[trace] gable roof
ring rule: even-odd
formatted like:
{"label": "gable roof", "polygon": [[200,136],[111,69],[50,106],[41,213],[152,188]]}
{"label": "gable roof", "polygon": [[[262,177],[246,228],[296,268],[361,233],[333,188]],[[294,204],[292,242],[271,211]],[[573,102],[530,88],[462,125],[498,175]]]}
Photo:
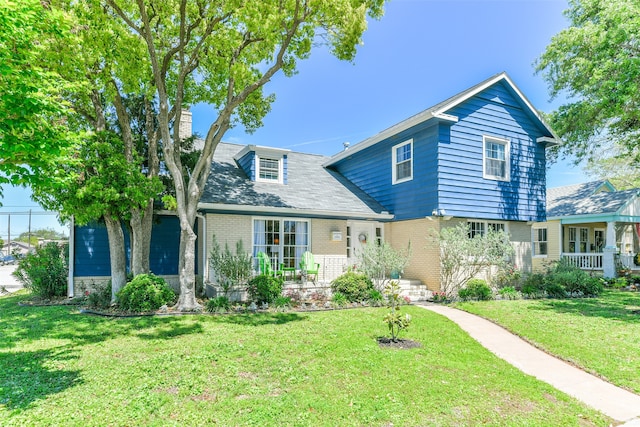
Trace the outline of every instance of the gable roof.
{"label": "gable roof", "polygon": [[287,184],[252,181],[238,165],[234,159],[246,146],[227,143],[220,143],[216,149],[208,179],[198,207],[206,211],[215,211],[319,217],[389,220],[393,218],[381,205],[337,172],[326,169],[322,165],[329,157],[295,152],[287,152]]}
{"label": "gable roof", "polygon": [[638,196],[640,190],[636,189],[621,191],[615,191],[615,188],[606,180],[602,180],[592,182],[555,188],[547,190],[547,219],[556,219],[561,217],[593,215],[612,215],[618,213]]}
{"label": "gable roof", "polygon": [[360,151],[403,131],[419,124],[433,119],[457,123],[458,118],[446,113],[448,111],[488,88],[500,82],[505,82],[521,101],[530,114],[546,131],[549,136],[538,138],[538,142],[553,145],[560,143],[560,139],[524,95],[513,82],[506,72],[501,72],[469,88],[421,112],[390,127],[371,137],[366,139],[339,153],[330,158],[324,165],[329,166],[356,152]]}

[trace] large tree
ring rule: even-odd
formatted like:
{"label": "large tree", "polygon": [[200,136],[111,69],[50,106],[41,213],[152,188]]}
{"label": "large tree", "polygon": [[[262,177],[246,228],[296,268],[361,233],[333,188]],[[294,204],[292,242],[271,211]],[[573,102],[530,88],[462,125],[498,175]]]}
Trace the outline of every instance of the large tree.
{"label": "large tree", "polygon": [[[135,36],[144,42],[159,105],[158,121],[165,162],[174,180],[177,209],[181,230],[179,267],[180,295],[176,308],[187,311],[201,308],[195,298],[195,236],[194,227],[198,202],[203,192],[216,146],[230,127],[238,121],[250,130],[260,126],[274,98],[262,92],[264,86],[279,70],[289,77],[295,73],[297,60],[307,58],[314,43],[326,43],[337,58],[348,60],[353,58],[366,26],[366,16],[382,16],[384,0],[303,0],[257,1],[230,0],[214,2],[206,0],[107,0],[106,13],[127,25]],[[209,103],[217,110],[204,140],[203,150],[190,174],[185,176],[181,161],[180,120],[182,108],[197,102]]]}
{"label": "large tree", "polygon": [[[154,102],[153,79],[146,61],[144,43],[133,35],[127,27],[105,15],[104,6],[99,1],[71,2],[64,0],[52,0],[48,7],[55,8],[73,17],[74,43],[50,43],[47,60],[50,68],[67,81],[81,83],[80,90],[68,91],[65,96],[71,101],[67,113],[68,120],[80,137],[75,148],[81,154],[66,162],[50,163],[38,169],[38,174],[49,178],[33,185],[35,198],[48,208],[60,211],[63,216],[74,217],[78,224],[96,220],[103,220],[108,232],[111,262],[111,281],[114,294],[126,283],[125,242],[121,223],[126,223],[131,233],[131,271],[134,275],[149,272],[149,254],[154,201],[160,190],[158,186],[159,160],[159,133],[157,127],[157,107]],[[103,155],[109,142],[113,144],[113,157]],[[95,186],[97,179],[104,180],[105,186]],[[85,189],[90,187],[93,192],[89,200]],[[126,177],[127,181],[107,177]],[[126,196],[135,192],[136,198]],[[83,167],[88,173],[80,173]]]}
{"label": "large tree", "polygon": [[552,97],[561,95],[567,97],[568,102],[551,114],[551,124],[566,143],[555,149],[563,154],[571,154],[579,160],[589,158],[600,151],[600,141],[605,138],[618,144],[634,156],[638,157],[640,122],[640,3],[636,0],[569,0],[569,9],[564,12],[571,25],[554,36],[536,65],[537,71],[542,73],[549,86]]}

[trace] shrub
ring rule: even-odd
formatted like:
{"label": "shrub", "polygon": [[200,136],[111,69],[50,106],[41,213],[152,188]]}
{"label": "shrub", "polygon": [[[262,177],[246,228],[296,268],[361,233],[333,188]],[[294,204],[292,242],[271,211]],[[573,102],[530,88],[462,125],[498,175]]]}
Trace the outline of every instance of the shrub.
{"label": "shrub", "polygon": [[488,300],[492,299],[492,293],[491,289],[484,280],[480,279],[470,279],[466,284],[465,288],[459,290],[458,295],[461,299],[466,300],[474,299],[477,300]]}
{"label": "shrub", "polygon": [[333,294],[338,292],[344,295],[348,302],[357,302],[369,299],[370,291],[374,289],[372,280],[368,278],[365,274],[349,271],[334,279],[331,283],[331,287]]}
{"label": "shrub", "polygon": [[503,299],[514,300],[519,298],[519,292],[512,286],[505,286],[498,291],[498,293]]}
{"label": "shrub", "polygon": [[375,281],[375,285],[378,290],[383,290],[387,282],[394,277],[399,278],[403,273],[405,268],[408,264],[412,254],[410,241],[406,250],[399,250],[392,247],[389,243],[385,242],[380,243],[374,242],[364,245],[362,250],[357,254],[358,260],[358,267],[363,273]]}
{"label": "shrub", "polygon": [[91,308],[104,309],[108,308],[111,304],[112,290],[111,281],[108,281],[108,283],[102,287],[96,288],[95,292],[89,293],[87,297],[87,306]]}
{"label": "shrub", "polygon": [[565,262],[560,261],[551,266],[548,271],[546,276],[544,289],[549,297],[560,298],[564,298],[568,296],[585,296],[589,297],[598,295],[603,291],[604,287],[601,281],[576,267]]}
{"label": "shrub", "polygon": [[212,298],[207,301],[205,306],[207,311],[213,313],[222,312],[226,312],[230,310],[231,306],[230,302],[228,297],[224,296],[218,296],[213,298]]}
{"label": "shrub", "polygon": [[273,304],[276,309],[286,310],[287,309],[291,308],[292,304],[292,299],[289,297],[284,296],[280,296],[275,299]]}
{"label": "shrub", "polygon": [[228,297],[234,288],[247,282],[252,273],[252,259],[250,255],[245,252],[241,239],[236,244],[236,252],[234,255],[229,248],[228,244],[225,244],[224,250],[222,250],[214,234],[209,260],[209,264],[216,277],[216,281],[222,288],[224,295]]}
{"label": "shrub", "polygon": [[369,295],[367,300],[370,305],[375,306],[379,306],[383,304],[384,300],[384,295],[379,291],[375,289],[372,289],[369,291]]}
{"label": "shrub", "polygon": [[67,245],[60,245],[54,242],[50,242],[43,246],[36,248],[35,253],[27,255],[19,261],[18,266],[13,274],[24,287],[36,295],[42,298],[62,297],[66,295],[68,275]]}
{"label": "shrub", "polygon": [[125,311],[138,312],[146,312],[156,310],[162,306],[171,303],[175,300],[176,296],[174,292],[164,279],[152,274],[140,274],[122,288],[116,295],[119,307]]}
{"label": "shrub", "polygon": [[333,294],[332,299],[333,304],[337,307],[343,307],[347,305],[348,301],[345,295],[339,292],[337,292]]}
{"label": "shrub", "polygon": [[502,270],[509,264],[509,260],[514,254],[514,249],[510,242],[509,235],[503,231],[488,230],[485,234],[469,238],[470,232],[469,224],[461,223],[454,227],[445,227],[438,231],[432,230],[429,244],[440,252],[440,277],[441,289],[448,299],[456,295],[463,285],[489,267],[497,267]]}
{"label": "shrub", "polygon": [[250,299],[258,304],[271,303],[278,297],[281,295],[283,287],[283,278],[266,275],[259,275],[249,280],[247,289]]}
{"label": "shrub", "polygon": [[558,298],[562,299],[567,297],[567,293],[564,287],[561,285],[557,283],[548,283],[545,287],[545,291],[548,297],[551,298]]}
{"label": "shrub", "polygon": [[529,298],[536,298],[540,297],[544,295],[544,288],[545,276],[540,273],[536,273],[527,275],[522,285],[521,291],[523,295]]}

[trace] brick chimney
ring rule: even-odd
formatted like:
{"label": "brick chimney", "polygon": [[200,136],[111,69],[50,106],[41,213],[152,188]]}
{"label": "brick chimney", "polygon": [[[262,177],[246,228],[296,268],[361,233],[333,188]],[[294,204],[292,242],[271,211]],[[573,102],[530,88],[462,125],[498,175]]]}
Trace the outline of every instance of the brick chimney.
{"label": "brick chimney", "polygon": [[181,140],[192,136],[192,113],[186,109],[182,109],[180,123],[180,129],[179,136]]}

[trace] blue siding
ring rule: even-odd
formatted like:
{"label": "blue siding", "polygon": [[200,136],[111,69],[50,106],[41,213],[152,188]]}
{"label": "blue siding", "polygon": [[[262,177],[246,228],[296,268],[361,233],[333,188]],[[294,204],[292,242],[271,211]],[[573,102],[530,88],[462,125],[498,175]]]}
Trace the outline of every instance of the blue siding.
{"label": "blue siding", "polygon": [[[430,215],[434,208],[445,209],[448,215],[471,218],[526,221],[545,221],[545,146],[536,142],[537,137],[550,136],[506,82],[500,82],[445,112],[458,118],[458,122],[451,124],[428,121],[377,143],[338,162],[333,167],[374,198],[399,220],[418,218]],[[483,135],[510,139],[510,182],[505,182],[483,178]],[[413,137],[414,177],[412,181],[392,185],[392,147]]]}
{"label": "blue siding", "polygon": [[[451,126],[450,143],[442,142],[439,147],[439,178],[438,189],[440,208],[446,210],[448,214],[461,217],[527,221],[543,221],[545,217],[545,146],[536,142],[537,138],[546,134],[523,108],[520,101],[504,83],[498,83],[446,113],[458,116],[459,121]],[[510,178],[509,182],[483,179],[483,135],[510,139]]]}
{"label": "blue siding", "polygon": [[[99,276],[110,276],[110,257],[106,227],[102,224],[94,224],[84,226],[76,226],[75,231],[75,248],[74,273],[75,277]],[[153,225],[150,252],[150,268],[153,273],[159,275],[178,275],[178,267],[180,230],[178,217],[173,216],[155,216]],[[128,265],[130,258],[130,243],[128,232],[125,228],[125,248]],[[198,271],[198,263],[199,259],[196,246],[196,271]]]}
{"label": "blue siding", "polygon": [[[440,134],[447,131],[441,130],[438,125],[431,124],[427,127],[424,125],[415,127],[374,145],[347,158],[337,164],[336,169],[348,179],[379,202],[388,211],[395,214],[397,219],[405,219],[415,217],[425,216],[425,211],[430,213],[438,206],[437,195],[437,142]],[[411,138],[413,139],[413,180],[392,185],[392,147]]]}
{"label": "blue siding", "polygon": [[240,167],[247,175],[252,182],[256,180],[255,151],[248,151],[243,157],[238,160],[238,164]]}

